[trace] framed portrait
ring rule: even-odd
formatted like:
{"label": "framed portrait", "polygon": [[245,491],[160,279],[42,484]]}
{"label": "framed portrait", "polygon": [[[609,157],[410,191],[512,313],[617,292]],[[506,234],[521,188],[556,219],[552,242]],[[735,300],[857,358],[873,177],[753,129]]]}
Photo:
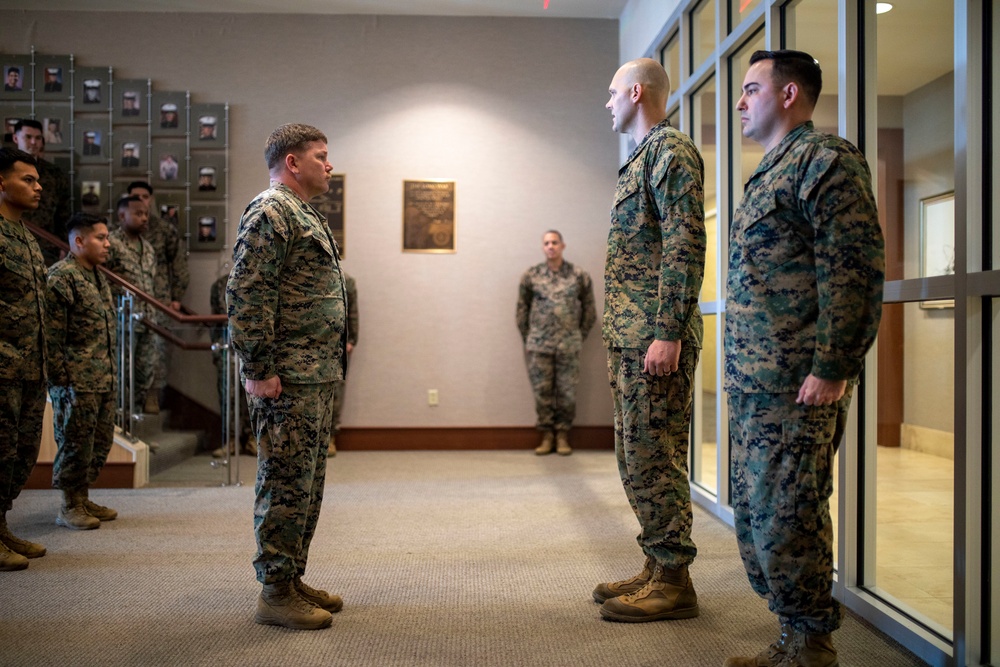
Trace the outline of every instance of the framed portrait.
{"label": "framed portrait", "polygon": [[225,105],[221,104],[200,104],[192,105],[190,110],[191,128],[191,150],[206,148],[222,148],[226,146],[227,138],[227,115]]}
{"label": "framed portrait", "polygon": [[188,222],[189,246],[193,251],[214,251],[222,249],[225,243],[226,224],[225,213],[225,206],[222,202],[214,204],[200,204],[192,205]]}
{"label": "framed portrait", "polygon": [[106,120],[91,120],[77,119],[75,123],[75,150],[78,160],[81,164],[94,164],[106,162],[109,156],[108,137],[108,124]]}
{"label": "framed portrait", "polygon": [[180,137],[185,136],[187,129],[187,92],[172,92],[154,91],[151,96],[150,123],[153,137]]}
{"label": "framed portrait", "polygon": [[430,253],[456,253],[455,236],[455,181],[443,180],[404,180],[403,185],[403,252]]}
{"label": "framed portrait", "polygon": [[164,140],[154,140],[150,159],[150,168],[152,172],[152,184],[157,187],[177,188],[183,187],[187,181],[187,167],[186,142],[175,140],[170,141]]}
{"label": "framed portrait", "polygon": [[152,212],[157,215],[164,221],[174,225],[182,235],[188,234],[187,217],[185,209],[186,205],[186,197],[184,191],[157,190],[155,198],[157,210]]}
{"label": "framed portrait", "polygon": [[71,93],[70,62],[69,56],[41,56],[36,53],[35,74],[35,81],[34,85],[36,98],[39,102],[54,101],[68,101]]}
{"label": "framed portrait", "polygon": [[325,216],[332,235],[339,248],[341,257],[345,257],[344,212],[345,182],[345,174],[330,174],[330,187],[327,192],[315,198],[310,202]]}
{"label": "framed portrait", "polygon": [[215,200],[224,198],[227,185],[225,163],[225,155],[215,154],[193,153],[191,157],[191,193],[192,199],[201,200]]}
{"label": "framed portrait", "polygon": [[150,84],[149,80],[116,80],[113,85],[114,95],[113,103],[114,107],[114,125],[137,124],[147,125],[149,120],[149,92]]}
{"label": "framed portrait", "polygon": [[106,111],[110,106],[108,91],[109,67],[85,67],[75,69],[74,76],[76,111],[81,112],[97,112]]}
{"label": "framed portrait", "polygon": [[[107,186],[107,169],[99,167],[84,167],[79,168],[75,181],[75,208],[89,214],[103,216],[109,215],[109,210],[111,203],[112,194]],[[116,219],[109,219],[112,226],[116,224]]]}
{"label": "framed portrait", "polygon": [[131,175],[140,176],[146,173],[148,166],[148,155],[147,146],[148,136],[145,128],[117,128],[114,133],[113,139],[112,160],[113,173],[117,175]]}
{"label": "framed portrait", "polygon": [[0,103],[0,113],[4,122],[3,137],[4,144],[13,144],[14,140],[13,136],[15,127],[18,122],[23,119],[29,119],[33,116],[30,104],[26,103]]}
{"label": "framed portrait", "polygon": [[24,55],[2,55],[0,59],[0,67],[2,67],[3,85],[0,91],[0,100],[31,100],[32,72],[33,68],[30,56]]}
{"label": "framed portrait", "polygon": [[[950,275],[955,274],[955,229],[954,192],[947,192],[920,200],[920,277],[928,277]],[[931,309],[950,308],[954,307],[954,300],[920,301],[920,308]]]}
{"label": "framed portrait", "polygon": [[46,154],[70,151],[71,146],[70,125],[71,118],[69,105],[56,105],[38,105],[35,109],[35,119],[42,124]]}

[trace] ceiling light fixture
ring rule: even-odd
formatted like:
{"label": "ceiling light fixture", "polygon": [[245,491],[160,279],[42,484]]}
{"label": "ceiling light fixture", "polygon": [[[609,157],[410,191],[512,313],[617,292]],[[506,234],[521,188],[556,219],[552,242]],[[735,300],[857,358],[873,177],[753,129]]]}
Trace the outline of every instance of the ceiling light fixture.
{"label": "ceiling light fixture", "polygon": [[549,7],[549,0],[544,0],[543,7],[544,10],[547,10]]}
{"label": "ceiling light fixture", "polygon": [[876,14],[884,14],[888,12],[893,9],[893,4],[886,2],[876,2]]}

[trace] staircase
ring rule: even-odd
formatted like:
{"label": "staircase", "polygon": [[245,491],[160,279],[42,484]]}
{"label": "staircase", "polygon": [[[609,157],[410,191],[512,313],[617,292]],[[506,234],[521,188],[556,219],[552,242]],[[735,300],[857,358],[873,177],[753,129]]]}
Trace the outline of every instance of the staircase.
{"label": "staircase", "polygon": [[164,408],[159,415],[144,414],[141,420],[134,424],[133,435],[148,444],[156,451],[149,455],[149,470],[150,478],[192,458],[207,445],[204,431],[166,429],[165,424],[170,422],[170,411]]}

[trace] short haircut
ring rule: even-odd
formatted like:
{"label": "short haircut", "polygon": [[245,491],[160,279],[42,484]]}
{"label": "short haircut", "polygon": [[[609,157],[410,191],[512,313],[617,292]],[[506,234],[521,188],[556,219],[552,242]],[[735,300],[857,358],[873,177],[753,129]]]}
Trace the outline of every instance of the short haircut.
{"label": "short haircut", "polygon": [[546,235],[550,234],[554,234],[558,236],[560,243],[564,243],[563,237],[561,233],[558,231],[554,229],[548,229],[543,235],[543,240]]}
{"label": "short haircut", "polygon": [[67,223],[67,232],[70,239],[74,232],[81,233],[88,233],[97,224],[107,224],[106,218],[82,212],[76,212],[70,218]]}
{"label": "short haircut", "polygon": [[307,144],[317,141],[327,143],[327,137],[318,129],[309,125],[292,123],[280,126],[273,131],[267,140],[264,154],[268,169],[273,169],[283,162],[285,156],[291,153],[297,153],[303,150]]}
{"label": "short haircut", "polygon": [[138,202],[142,203],[142,199],[135,195],[126,195],[119,198],[117,203],[116,210],[119,212],[125,209],[128,209],[131,202]]}
{"label": "short haircut", "polygon": [[22,162],[37,168],[37,160],[28,153],[16,148],[9,148],[5,147],[0,149],[0,175],[5,175],[11,171],[17,162]]}
{"label": "short haircut", "polygon": [[36,120],[28,119],[20,119],[14,126],[14,132],[15,134],[21,131],[25,127],[33,128],[41,132],[43,129],[41,122]]}
{"label": "short haircut", "polygon": [[150,195],[154,194],[153,188],[148,182],[142,181],[134,181],[129,183],[125,191],[130,194],[132,193],[133,189],[138,188],[142,188],[148,191]]}
{"label": "short haircut", "polygon": [[800,85],[807,101],[814,107],[818,100],[822,87],[822,71],[817,60],[809,54],[801,51],[789,50],[768,51],[758,50],[751,55],[750,65],[763,60],[770,60],[772,64],[772,80],[779,85],[783,85],[789,82],[794,82]]}

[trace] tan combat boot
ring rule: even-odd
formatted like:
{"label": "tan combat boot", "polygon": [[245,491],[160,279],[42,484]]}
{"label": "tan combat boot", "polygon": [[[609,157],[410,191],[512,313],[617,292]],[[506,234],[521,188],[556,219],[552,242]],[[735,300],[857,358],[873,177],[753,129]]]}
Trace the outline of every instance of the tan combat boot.
{"label": "tan combat boot", "polygon": [[790,667],[838,667],[839,663],[836,650],[833,645],[831,634],[819,635],[799,634],[796,653],[780,665]]}
{"label": "tan combat boot", "polygon": [[13,571],[26,569],[29,563],[27,558],[13,551],[7,547],[5,543],[0,542],[0,571]]}
{"label": "tan combat boot", "polygon": [[653,575],[644,587],[634,593],[606,600],[600,609],[601,616],[609,620],[623,622],[643,622],[692,618],[699,615],[697,597],[686,566],[675,569],[667,569],[657,563],[654,569]]}
{"label": "tan combat boot", "polygon": [[335,456],[337,451],[336,446],[336,435],[331,435],[330,441],[328,447],[328,456]]}
{"label": "tan combat boot", "polygon": [[89,499],[89,489],[83,489],[83,505],[88,514],[96,518],[102,522],[115,520],[118,515],[116,510],[97,504]]}
{"label": "tan combat boot", "polygon": [[300,596],[291,581],[272,584],[265,584],[257,602],[255,622],[259,624],[276,625],[292,629],[313,630],[329,627],[333,621],[331,613],[318,607]]}
{"label": "tan combat boot", "polygon": [[535,450],[535,455],[546,455],[552,453],[554,446],[554,436],[552,432],[544,432],[541,442]]}
{"label": "tan combat boot", "polygon": [[340,596],[332,594],[320,589],[315,589],[304,583],[300,577],[294,578],[294,587],[301,597],[307,601],[331,613],[338,613],[343,607],[343,602]]}
{"label": "tan combat boot", "polygon": [[605,600],[636,592],[645,586],[652,576],[655,565],[655,561],[651,558],[647,556],[645,563],[640,573],[628,579],[606,583],[599,583],[595,588],[593,592],[593,599],[598,603],[603,603]]}
{"label": "tan combat boot", "polygon": [[770,667],[780,665],[794,653],[793,642],[795,635],[790,625],[782,624],[779,638],[755,657],[732,657],[725,660],[724,667]]}
{"label": "tan combat boot", "polygon": [[[5,514],[0,514],[0,545],[6,546],[6,549],[17,555],[30,559],[42,557],[46,554],[46,548],[39,544],[22,539],[12,534],[6,522]],[[24,569],[21,567],[15,567],[11,569]],[[13,561],[19,562],[17,558]]]}
{"label": "tan combat boot", "polygon": [[100,520],[90,515],[84,507],[82,492],[63,490],[64,500],[56,520],[55,524],[76,530],[89,530],[99,528]]}
{"label": "tan combat boot", "polygon": [[572,454],[572,449],[568,440],[568,431],[563,431],[561,430],[556,432],[556,453],[564,456]]}
{"label": "tan combat boot", "polygon": [[151,414],[156,415],[160,414],[160,408],[158,400],[158,391],[155,389],[149,389],[146,394],[144,403],[143,412],[147,414]]}

